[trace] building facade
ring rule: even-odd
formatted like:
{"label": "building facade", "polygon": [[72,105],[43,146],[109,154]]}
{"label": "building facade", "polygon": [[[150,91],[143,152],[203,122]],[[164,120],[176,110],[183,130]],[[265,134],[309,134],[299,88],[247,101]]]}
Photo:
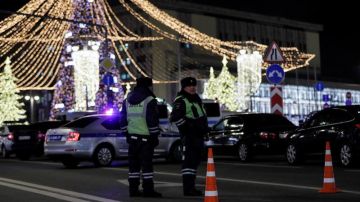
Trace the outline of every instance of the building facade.
{"label": "building facade", "polygon": [[[310,66],[286,73],[288,78],[292,78],[312,80],[316,80],[321,71],[320,54],[320,47],[319,32],[323,31],[322,25],[314,24],[252,13],[210,6],[181,1],[169,0],[155,0],[151,2],[172,16],[186,24],[210,36],[226,41],[253,41],[260,44],[269,45],[274,40],[280,47],[297,47],[300,51],[315,54],[315,58],[311,60]],[[222,65],[222,56],[212,54],[192,44],[185,43],[181,43],[171,40],[161,40],[150,42],[141,42],[129,43],[129,48],[135,49],[134,53],[137,62],[143,65],[145,69],[150,69],[151,75],[155,80],[166,80],[177,81],[184,77],[190,75],[202,79],[208,79],[210,67],[214,67],[215,75],[220,72]],[[148,28],[145,24],[138,22],[126,14],[123,8],[120,5],[119,8],[115,8],[118,16],[123,16],[123,19],[128,21],[127,26],[135,31],[138,35],[144,35],[159,36],[159,34]],[[168,83],[155,85],[155,94],[170,101],[174,98],[178,88],[177,84]],[[230,72],[236,75],[237,73],[236,61],[230,61],[228,65]],[[171,32],[171,30],[157,22],[152,22],[165,31]]]}

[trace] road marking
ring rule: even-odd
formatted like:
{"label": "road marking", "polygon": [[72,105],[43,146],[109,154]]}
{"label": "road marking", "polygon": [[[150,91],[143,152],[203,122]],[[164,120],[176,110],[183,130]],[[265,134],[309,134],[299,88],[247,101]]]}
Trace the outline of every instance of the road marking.
{"label": "road marking", "polygon": [[[162,187],[177,187],[182,186],[182,183],[167,182],[161,181],[154,181],[154,184],[157,188]],[[127,186],[129,186],[128,180],[126,179],[120,179],[116,181],[121,182],[119,183],[123,184]]]}
{"label": "road marking", "polygon": [[[21,181],[5,178],[0,177],[0,185],[22,190],[47,196],[73,202],[84,202],[88,200],[94,201],[105,202],[120,202],[115,200],[99,197],[98,196],[81,193],[66,190],[42,185]],[[80,198],[87,199],[87,200],[78,199]],[[68,196],[63,196],[64,194]],[[60,197],[64,197],[65,198],[60,198]]]}
{"label": "road marking", "polygon": [[[310,190],[320,190],[320,187],[305,186],[299,185],[288,184],[280,183],[276,183],[263,181],[245,180],[238,179],[222,178],[217,177],[217,180],[222,181],[235,182],[252,184],[256,184],[272,186],[277,186],[289,188],[305,189]],[[99,169],[104,169],[117,171],[121,171],[128,172],[128,168],[121,168],[115,167],[117,168],[111,167],[104,167]],[[164,175],[174,176],[181,177],[182,175],[178,173],[162,172],[154,172],[155,174]],[[360,195],[360,191],[346,190],[341,189],[343,190],[340,191],[344,193],[349,193],[353,194]],[[108,199],[97,197],[101,199],[100,201],[119,202]],[[197,178],[206,179],[206,176],[197,176]],[[352,172],[358,172],[360,171],[354,170],[347,170],[345,171]],[[290,166],[289,168],[296,168],[298,167],[294,167]],[[0,178],[0,180],[7,179],[5,178]],[[69,191],[64,190],[62,191],[70,192],[72,191]],[[36,185],[36,187],[40,186],[42,185]],[[77,195],[79,193],[73,192]],[[57,188],[53,188],[51,189],[55,189]],[[86,195],[88,194],[84,194],[82,195]],[[89,195],[87,196],[91,196],[93,195]],[[87,197],[83,197],[81,198],[85,198]]]}
{"label": "road marking", "polygon": [[38,194],[43,195],[54,198],[60,199],[65,201],[76,202],[89,202],[86,200],[84,200],[67,196],[63,196],[63,195],[46,191],[36,189],[28,187],[18,185],[9,183],[1,182],[0,180],[0,185],[12,188],[21,190]]}
{"label": "road marking", "polygon": [[227,165],[242,166],[255,167],[276,168],[297,168],[295,169],[304,168],[302,167],[296,166],[292,166],[286,165],[288,166],[282,165],[273,165],[259,164],[255,164],[239,163],[232,163],[220,162],[216,162],[217,166],[218,164]]}
{"label": "road marking", "polygon": [[[322,188],[320,187],[316,187],[299,185],[280,183],[278,183],[262,181],[249,180],[235,179],[226,178],[216,177],[217,181],[232,182],[238,183],[255,184],[262,185],[273,186],[289,188],[301,189],[312,190],[319,190]],[[154,172],[155,174],[164,175],[181,177],[182,175],[178,173],[164,172]],[[360,195],[360,191],[348,190],[341,189],[341,192],[353,194]],[[102,168],[104,169],[115,170],[119,171],[123,171],[128,172],[128,169],[120,168]],[[206,179],[206,176],[197,176],[197,178]]]}
{"label": "road marking", "polygon": [[343,171],[350,172],[360,172],[360,170],[348,169],[347,169]]}

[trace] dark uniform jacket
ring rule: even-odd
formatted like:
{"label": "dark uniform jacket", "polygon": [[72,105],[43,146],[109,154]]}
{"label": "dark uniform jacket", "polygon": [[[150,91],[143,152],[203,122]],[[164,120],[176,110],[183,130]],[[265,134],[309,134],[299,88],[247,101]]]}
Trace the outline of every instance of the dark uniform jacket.
{"label": "dark uniform jacket", "polygon": [[[149,129],[150,135],[149,139],[150,138],[156,139],[156,141],[158,141],[157,139],[160,132],[159,123],[159,114],[157,106],[157,102],[156,99],[154,99],[148,103],[146,111],[146,122]],[[155,98],[155,95],[146,87],[135,87],[133,91],[129,93],[127,99],[130,104],[134,105],[139,104],[148,97],[151,96]],[[124,101],[120,115],[121,116],[120,123],[121,127],[126,134],[127,134],[127,124],[128,126],[127,120],[126,101]]]}
{"label": "dark uniform jacket", "polygon": [[[187,98],[190,103],[197,103],[201,106],[202,106],[202,102],[200,97],[196,94],[192,95],[182,90],[177,94],[177,97],[175,101],[173,105],[173,110],[170,116],[170,121],[175,123],[177,126],[182,137],[186,136],[199,137],[203,138],[207,133],[208,129],[207,117],[204,110],[204,113],[203,111],[204,116],[200,117],[196,117],[197,112],[193,112],[195,116],[195,119],[190,119],[185,116],[186,114],[186,105],[184,99],[185,98]],[[181,96],[181,98],[177,98],[180,96]]]}

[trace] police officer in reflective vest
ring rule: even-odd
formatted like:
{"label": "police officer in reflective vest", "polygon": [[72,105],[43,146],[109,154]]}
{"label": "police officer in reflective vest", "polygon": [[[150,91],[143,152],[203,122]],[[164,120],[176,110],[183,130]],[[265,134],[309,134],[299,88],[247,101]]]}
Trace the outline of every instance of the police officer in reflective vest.
{"label": "police officer in reflective vest", "polygon": [[203,193],[195,188],[195,182],[197,169],[200,163],[204,147],[204,137],[206,136],[208,129],[207,118],[201,99],[196,92],[196,79],[192,77],[187,77],[181,80],[181,90],[178,94],[173,104],[173,110],[170,116],[170,121],[175,123],[179,130],[183,144],[183,151],[184,153],[182,165],[183,189],[184,196],[201,196]]}
{"label": "police officer in reflective vest", "polygon": [[[160,132],[159,123],[157,103],[155,96],[151,90],[152,86],[152,78],[143,77],[136,80],[137,84],[133,91],[129,93],[127,99],[124,101],[121,113],[121,121],[120,123],[122,131],[127,135],[127,142],[129,145],[128,151],[129,167],[129,173],[128,177],[129,185],[129,191],[130,197],[142,196],[147,197],[161,197],[162,195],[154,190],[153,173],[153,166],[152,159],[153,161],[154,148],[159,144],[158,137]],[[142,176],[142,181],[143,193],[139,192],[140,178]]]}

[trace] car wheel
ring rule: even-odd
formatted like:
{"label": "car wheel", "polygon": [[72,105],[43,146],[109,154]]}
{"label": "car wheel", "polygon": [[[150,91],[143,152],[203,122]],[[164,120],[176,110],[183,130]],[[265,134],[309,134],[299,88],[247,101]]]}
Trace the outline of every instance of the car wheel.
{"label": "car wheel", "polygon": [[240,143],[238,147],[238,153],[240,160],[244,162],[252,160],[251,159],[251,153],[249,145],[245,143]]}
{"label": "car wheel", "polygon": [[175,142],[171,147],[167,160],[171,162],[177,163],[182,161],[183,152],[182,148],[183,148],[181,143],[179,142]]}
{"label": "car wheel", "polygon": [[70,168],[68,169],[75,168],[76,168],[80,162],[77,160],[73,158],[65,158],[67,159],[62,159],[61,161],[65,167],[66,168]]}
{"label": "car wheel", "polygon": [[346,143],[342,143],[344,144],[341,144],[339,152],[340,162],[342,166],[346,167],[350,167],[353,163],[353,153],[352,149],[350,145]]}
{"label": "car wheel", "polygon": [[8,151],[6,149],[4,145],[2,145],[1,150],[1,157],[4,158],[8,158],[10,156]]}
{"label": "car wheel", "polygon": [[298,147],[294,144],[290,144],[287,146],[286,155],[287,160],[290,165],[295,165],[301,162],[302,160],[302,155]]}
{"label": "car wheel", "polygon": [[93,159],[95,166],[102,167],[111,165],[112,162],[114,157],[114,153],[109,146],[99,146],[95,151],[93,155]]}

